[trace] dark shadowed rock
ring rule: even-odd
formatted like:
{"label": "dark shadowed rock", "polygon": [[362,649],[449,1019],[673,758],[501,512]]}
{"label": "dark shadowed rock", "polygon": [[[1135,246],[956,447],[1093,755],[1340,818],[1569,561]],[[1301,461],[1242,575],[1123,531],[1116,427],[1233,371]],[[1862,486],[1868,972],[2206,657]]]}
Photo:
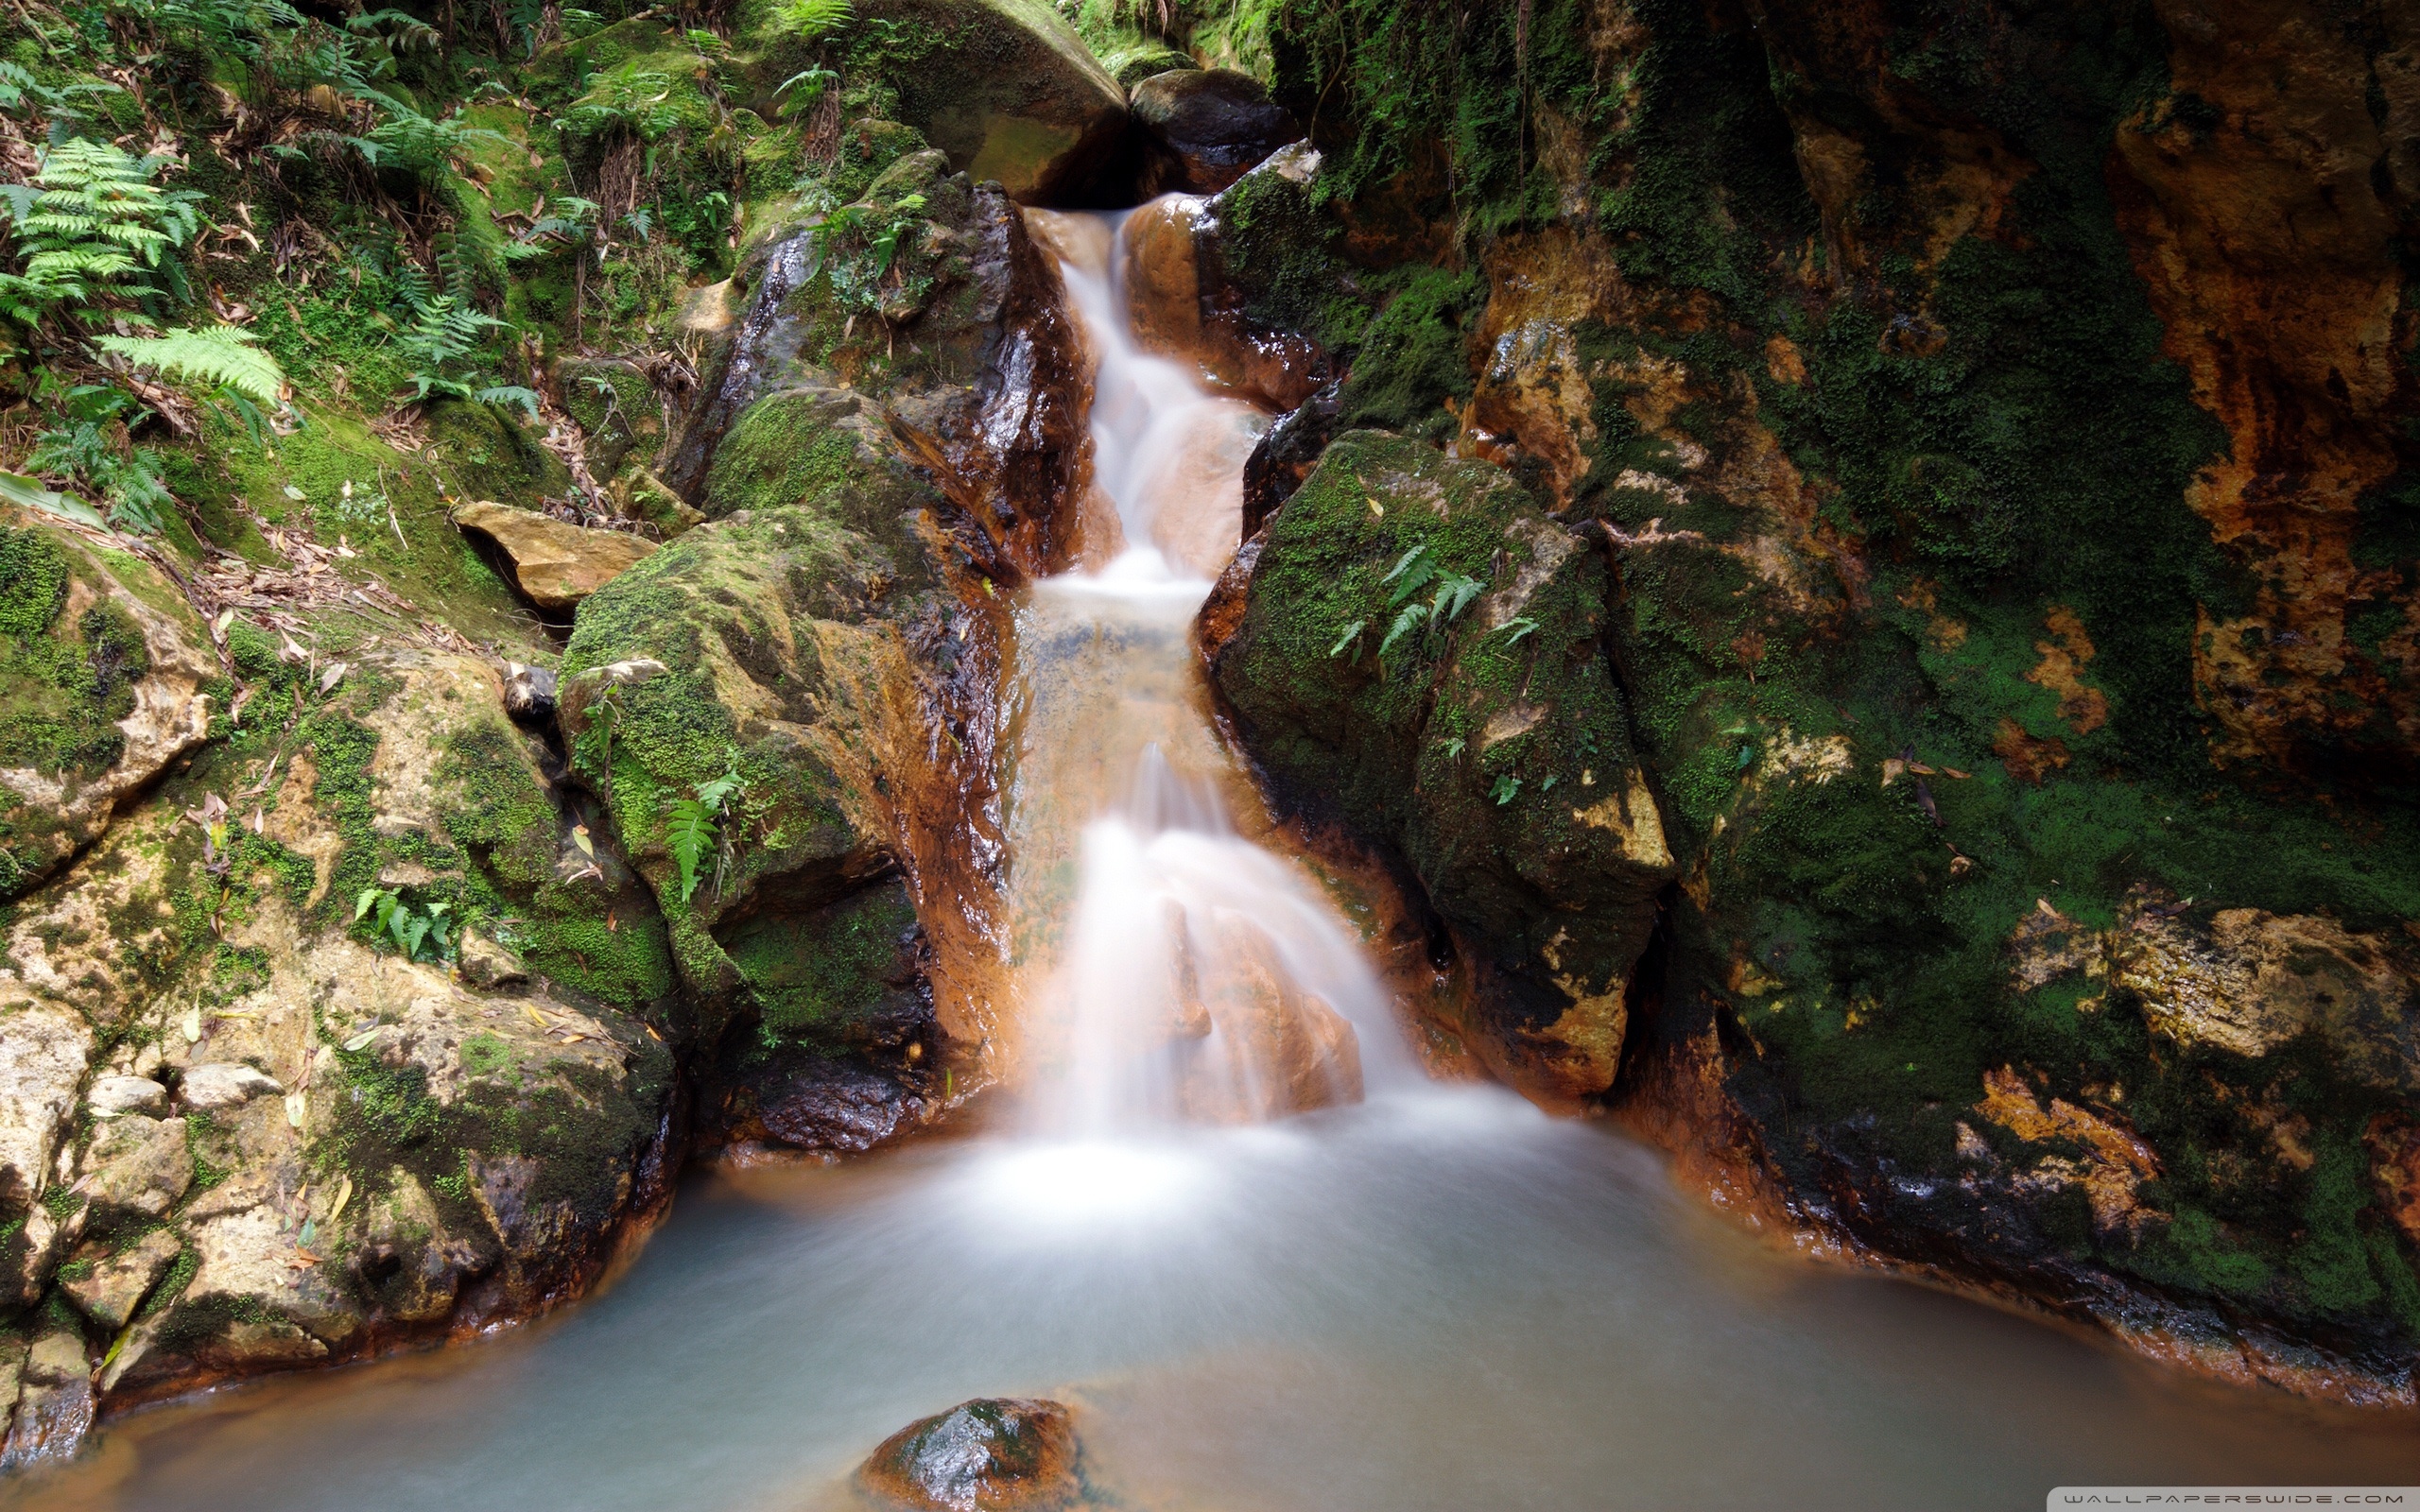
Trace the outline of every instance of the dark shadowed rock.
{"label": "dark shadowed rock", "polygon": [[504,704],[508,713],[517,720],[540,723],[551,719],[555,712],[558,689],[558,677],[554,670],[509,662],[504,685]]}
{"label": "dark shadowed rock", "polygon": [[879,1500],[894,1506],[941,1512],[1038,1512],[1075,1505],[1081,1489],[1077,1470],[1078,1445],[1069,1410],[1058,1402],[1032,1399],[977,1399],[912,1424],[887,1439],[859,1469],[860,1483]]}
{"label": "dark shadowed rock", "polygon": [[1336,434],[1340,420],[1341,385],[1332,383],[1280,418],[1262,438],[1246,463],[1243,476],[1242,538],[1247,541],[1257,533],[1270,515],[1292,494],[1316,465],[1321,455]]}
{"label": "dark shadowed rock", "polygon": [[1204,70],[1186,68],[1158,74],[1134,86],[1131,106],[1137,123],[1159,152],[1146,194],[1178,191],[1198,194],[1218,194],[1280,147],[1303,135],[1291,112],[1270,100],[1263,85],[1249,75],[1230,69]]}

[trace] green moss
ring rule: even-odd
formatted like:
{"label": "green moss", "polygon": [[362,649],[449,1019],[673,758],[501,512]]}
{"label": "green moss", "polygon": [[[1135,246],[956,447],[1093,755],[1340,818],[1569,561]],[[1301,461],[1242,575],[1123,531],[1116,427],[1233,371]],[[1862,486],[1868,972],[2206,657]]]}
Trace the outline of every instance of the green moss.
{"label": "green moss", "polygon": [[903,884],[867,889],[802,918],[779,914],[749,921],[724,942],[725,950],[748,982],[758,1007],[764,1044],[802,1043],[829,1052],[847,1046],[855,1030],[899,989],[889,980],[898,974],[903,943],[916,929],[915,912]]}

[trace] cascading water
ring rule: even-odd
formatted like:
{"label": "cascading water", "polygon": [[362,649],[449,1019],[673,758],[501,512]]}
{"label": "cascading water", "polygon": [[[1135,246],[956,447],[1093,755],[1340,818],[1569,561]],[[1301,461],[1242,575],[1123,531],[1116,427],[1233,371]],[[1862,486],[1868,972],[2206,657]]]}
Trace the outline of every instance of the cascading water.
{"label": "cascading water", "polygon": [[[1711,1507],[2037,1506],[2053,1484],[2401,1479],[2411,1458],[2401,1419],[2204,1386],[2029,1321],[1889,1281],[1820,1269],[1774,1253],[1672,1190],[1660,1160],[1604,1130],[1548,1119],[1499,1087],[1432,1085],[1418,1074],[1355,938],[1312,878],[1251,837],[1263,816],[1207,721],[1186,628],[1236,529],[1236,477],[1261,420],[1126,337],[1106,219],[1042,216],[1099,359],[1095,472],[1125,546],[1035,588],[1017,616],[1022,744],[1009,805],[1028,1116],[1021,1127],[844,1164],[702,1177],[617,1285],[565,1315],[480,1345],[217,1395],[109,1425],[95,1452],[47,1481],[0,1481],[0,1505],[44,1512],[497,1508],[497,1512],[862,1512],[850,1469],[900,1424],[975,1396],[1049,1395],[1076,1403],[1096,1506],[1355,1512]],[[1315,1118],[1270,1117],[1351,1093],[1357,1070],[1371,1097]]]}
{"label": "cascading water", "polygon": [[[1175,1123],[1250,1123],[1360,1098],[1366,1081],[1397,1086],[1414,1078],[1385,993],[1343,921],[1299,870],[1236,833],[1219,789],[1222,780],[1250,803],[1200,704],[1185,630],[1236,540],[1242,463],[1267,421],[1253,406],[1211,395],[1182,364],[1136,346],[1116,273],[1117,241],[1112,217],[1036,215],[1062,256],[1063,275],[1097,364],[1091,421],[1096,487],[1114,509],[1122,549],[1098,569],[1040,584],[1019,625],[1028,668],[1025,756],[1016,785],[1019,869],[1059,882],[1028,895],[1028,915],[1065,922],[1039,929],[1027,1013],[1035,1054],[1028,1102],[1036,1126],[1092,1137]],[[1075,863],[1073,895],[1063,889],[1067,861]]]}

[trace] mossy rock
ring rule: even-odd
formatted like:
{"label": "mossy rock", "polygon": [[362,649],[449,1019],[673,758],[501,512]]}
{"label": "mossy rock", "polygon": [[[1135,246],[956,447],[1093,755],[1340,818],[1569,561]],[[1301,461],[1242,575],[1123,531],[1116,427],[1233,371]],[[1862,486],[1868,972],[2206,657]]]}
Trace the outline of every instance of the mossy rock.
{"label": "mossy rock", "polygon": [[219,686],[220,674],[205,631],[178,590],[149,562],[27,518],[22,526],[0,524],[0,898],[20,894],[103,832],[119,801],[208,736],[210,701],[202,689]]}
{"label": "mossy rock", "polygon": [[[1626,1022],[1622,997],[1653,922],[1656,895],[1675,875],[1655,800],[1631,751],[1625,703],[1602,650],[1606,576],[1602,559],[1552,521],[1499,469],[1444,457],[1423,443],[1364,431],[1341,436],[1265,528],[1235,632],[1215,653],[1216,680],[1279,795],[1300,811],[1339,821],[1404,863],[1478,964],[1497,1050],[1525,1081],[1554,1097],[1586,1097],[1610,1087]],[[1428,614],[1393,632],[1407,610]]]}
{"label": "mossy rock", "polygon": [[653,386],[636,364],[615,359],[577,358],[560,362],[553,378],[564,410],[578,423],[584,438],[583,456],[592,476],[600,480],[615,476],[628,459],[648,465],[664,438],[664,421]]}

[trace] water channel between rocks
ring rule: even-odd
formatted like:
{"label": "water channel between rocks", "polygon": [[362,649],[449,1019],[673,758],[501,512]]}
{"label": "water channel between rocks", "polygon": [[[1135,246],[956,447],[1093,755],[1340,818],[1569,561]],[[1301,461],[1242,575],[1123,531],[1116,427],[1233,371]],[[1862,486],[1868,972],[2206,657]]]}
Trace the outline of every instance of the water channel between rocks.
{"label": "water channel between rocks", "polygon": [[691,1509],[739,1512],[851,1506],[850,1469],[902,1423],[976,1395],[1052,1395],[1075,1404],[1100,1504],[1158,1509],[1593,1508],[1691,1506],[2037,1506],[2054,1483],[2408,1481],[2420,1443],[2407,1421],[2179,1379],[2076,1335],[1900,1282],[1812,1268],[1744,1236],[1673,1185],[1659,1159],[1602,1127],[1550,1120],[1502,1089],[1426,1080],[1349,926],[1301,866],[1253,842],[1269,822],[1209,723],[1186,627],[1236,535],[1239,471],[1263,418],[1133,346],[1121,312],[1111,219],[1040,215],[1097,353],[1096,477],[1125,549],[1035,589],[1018,613],[1020,749],[1009,803],[1023,1098],[983,1136],[931,1143],[856,1164],[699,1177],[630,1271],[605,1294],[547,1322],[479,1345],[238,1389],[108,1424],[83,1461],[0,1490],[0,1506],[38,1508]]}

